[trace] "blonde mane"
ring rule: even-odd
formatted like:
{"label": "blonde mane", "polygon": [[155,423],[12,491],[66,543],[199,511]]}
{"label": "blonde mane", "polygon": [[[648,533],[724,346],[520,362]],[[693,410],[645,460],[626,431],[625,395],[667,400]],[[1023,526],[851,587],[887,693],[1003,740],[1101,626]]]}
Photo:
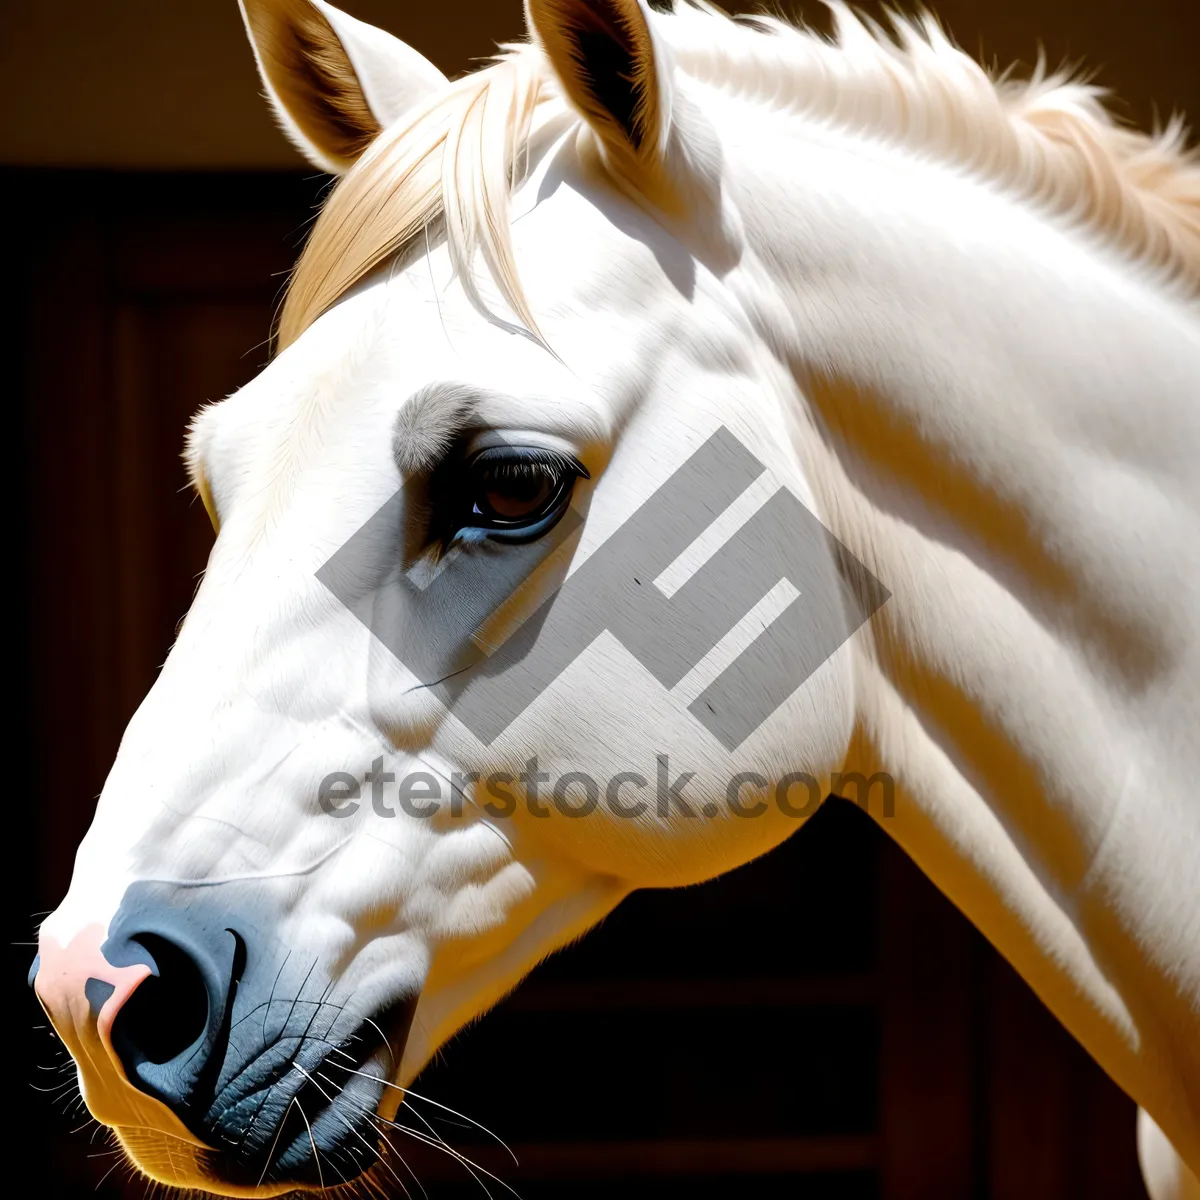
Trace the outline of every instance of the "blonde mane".
{"label": "blonde mane", "polygon": [[[1195,293],[1200,290],[1200,166],[1177,117],[1154,137],[1117,124],[1103,106],[1101,90],[1039,66],[1031,79],[994,78],[950,42],[933,17],[893,19],[893,36],[833,0],[834,40],[764,16],[735,21],[705,4],[686,3],[656,22],[683,75],[707,86],[864,134],[884,138],[952,163],[1069,222],[1093,231],[1122,252]],[[564,107],[548,64],[536,46],[508,46],[494,63],[450,85],[405,123],[383,132],[330,194],[290,281],[279,324],[279,345],[286,346],[344,293],[385,261],[407,252],[437,229],[445,237],[456,275],[477,307],[484,308],[471,268],[478,253],[511,312],[536,335],[536,324],[520,284],[510,236],[510,200],[521,176],[538,108],[551,100]]]}

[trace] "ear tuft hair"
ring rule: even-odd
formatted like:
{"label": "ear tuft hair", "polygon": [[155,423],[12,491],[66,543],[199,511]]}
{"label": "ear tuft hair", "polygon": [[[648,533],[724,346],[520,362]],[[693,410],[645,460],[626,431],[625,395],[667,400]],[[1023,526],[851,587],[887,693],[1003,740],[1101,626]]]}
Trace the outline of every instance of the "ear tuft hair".
{"label": "ear tuft hair", "polygon": [[658,55],[647,16],[638,0],[527,0],[528,21],[537,39],[550,60],[566,94],[610,152],[647,162],[661,156],[669,114]]}
{"label": "ear tuft hair", "polygon": [[351,17],[322,0],[238,0],[268,96],[286,133],[312,163],[333,173],[344,173],[383,129],[447,81],[440,71],[410,47],[383,31]]}

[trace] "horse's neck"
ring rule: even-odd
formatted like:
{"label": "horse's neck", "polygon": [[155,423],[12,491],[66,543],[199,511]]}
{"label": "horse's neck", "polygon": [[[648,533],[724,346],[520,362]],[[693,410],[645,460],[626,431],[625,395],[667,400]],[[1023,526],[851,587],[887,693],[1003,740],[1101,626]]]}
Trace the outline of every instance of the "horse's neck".
{"label": "horse's neck", "polygon": [[832,529],[894,593],[855,652],[860,718],[849,767],[890,772],[897,782],[896,814],[882,823],[1007,956],[1116,1079],[1150,1109],[1194,1167],[1200,1159],[1200,826],[1197,682],[1200,677],[1200,496],[1196,483],[1200,458],[1200,337],[1194,311],[1105,250],[959,175],[882,148],[740,120],[722,129],[748,251],[731,282],[787,357],[805,400],[794,414],[795,445]]}

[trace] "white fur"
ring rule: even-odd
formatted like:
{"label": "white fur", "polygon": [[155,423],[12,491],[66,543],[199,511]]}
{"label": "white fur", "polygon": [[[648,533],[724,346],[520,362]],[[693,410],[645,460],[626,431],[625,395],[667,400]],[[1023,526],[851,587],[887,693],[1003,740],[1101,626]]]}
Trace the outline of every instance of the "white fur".
{"label": "white fur", "polygon": [[309,0],[324,16],[339,38],[352,64],[370,108],[382,128],[386,129],[416,108],[447,83],[446,77],[435,65],[406,43],[372,25],[354,18],[322,0]]}
{"label": "white fur", "polygon": [[[523,285],[551,354],[534,340],[479,315],[440,243],[402,270],[376,275],[313,324],[251,384],[198,419],[191,454],[222,524],[202,587],[160,678],[130,725],[65,900],[42,930],[64,945],[86,923],[107,920],[131,880],[295,875],[298,901],[283,934],[335,967],[341,990],[363,1002],[402,979],[423,991],[397,1080],[406,1085],[444,1040],[508,991],[539,958],[584,931],[632,888],[701,880],[764,852],[796,828],[787,819],[490,821],[468,805],[465,819],[332,820],[315,811],[317,781],[333,769],[361,773],[381,754],[398,775],[418,764],[439,774],[518,768],[535,751],[547,772],[636,770],[664,749],[697,775],[697,796],[739,771],[888,769],[898,781],[897,816],[882,824],[1015,965],[1075,1036],[1148,1112],[1193,1171],[1200,1167],[1200,827],[1194,782],[1200,772],[1200,565],[1194,547],[1200,520],[1200,319],[1179,288],[1017,194],[865,127],[820,121],[680,72],[672,108],[694,206],[706,221],[652,216],[610,185],[570,132],[542,151],[519,198],[511,235]],[[592,474],[573,502],[586,521],[572,571],[718,426],[727,426],[873,570],[894,594],[874,625],[835,655],[731,757],[612,639],[602,637],[490,747],[483,747],[323,590],[313,573],[400,485],[390,434],[404,399],[435,380],[477,389],[488,427],[537,432],[571,448]],[[907,474],[908,446],[928,447],[931,477]],[[548,585],[535,574],[522,597],[527,612]]]}
{"label": "white fur", "polygon": [[[432,63],[412,47],[387,32],[351,16],[323,0],[304,0],[324,17],[336,35],[354,71],[366,103],[381,128],[386,129],[420,106],[447,83],[445,75]],[[340,175],[347,167],[335,154],[315,142],[302,131],[272,82],[253,34],[245,0],[238,1],[264,89],[280,127],[297,149],[317,168]]]}

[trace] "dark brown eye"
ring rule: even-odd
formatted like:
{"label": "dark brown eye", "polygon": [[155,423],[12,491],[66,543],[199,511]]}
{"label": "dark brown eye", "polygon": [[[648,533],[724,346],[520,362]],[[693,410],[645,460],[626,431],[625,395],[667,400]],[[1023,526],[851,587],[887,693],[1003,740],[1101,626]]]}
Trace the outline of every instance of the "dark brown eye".
{"label": "dark brown eye", "polygon": [[539,447],[507,446],[488,447],[469,457],[448,482],[447,492],[453,495],[459,515],[454,520],[451,538],[474,531],[495,540],[508,541],[527,541],[535,539],[553,527],[568,506],[575,479],[588,476],[584,467],[569,455]]}
{"label": "dark brown eye", "polygon": [[478,515],[508,521],[526,519],[540,511],[553,494],[556,481],[546,475],[537,472],[506,479],[502,478],[484,481],[482,494],[475,501],[473,512]]}

